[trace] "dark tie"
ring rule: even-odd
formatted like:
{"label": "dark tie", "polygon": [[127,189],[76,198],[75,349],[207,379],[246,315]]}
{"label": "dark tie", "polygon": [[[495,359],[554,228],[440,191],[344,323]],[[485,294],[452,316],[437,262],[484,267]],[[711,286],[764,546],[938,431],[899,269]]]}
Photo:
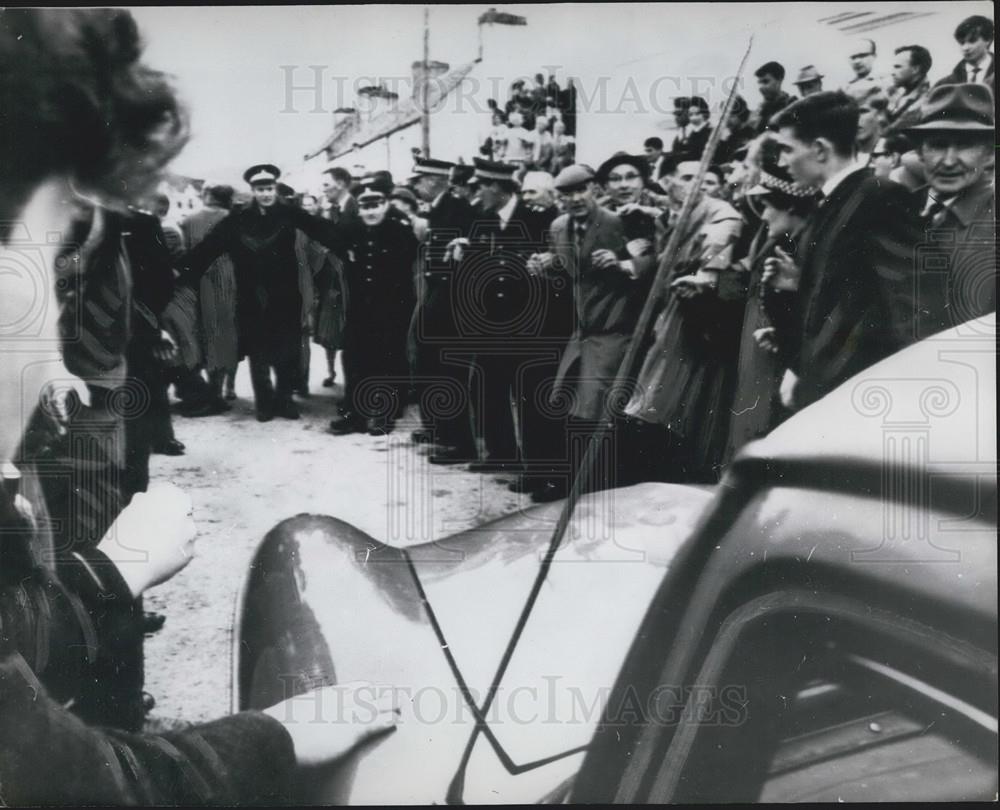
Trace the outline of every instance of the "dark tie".
{"label": "dark tie", "polygon": [[977,64],[976,66],[970,66],[970,74],[969,83],[976,83],[978,78],[978,73],[981,71]]}
{"label": "dark tie", "polygon": [[940,201],[934,200],[928,209],[925,215],[925,223],[930,226],[935,227],[941,226],[945,220],[947,207]]}

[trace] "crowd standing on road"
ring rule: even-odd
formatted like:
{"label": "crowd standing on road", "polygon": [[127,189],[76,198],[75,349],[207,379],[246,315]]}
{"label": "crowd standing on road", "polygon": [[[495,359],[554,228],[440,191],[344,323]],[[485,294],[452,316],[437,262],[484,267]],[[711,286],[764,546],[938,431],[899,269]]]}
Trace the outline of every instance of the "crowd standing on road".
{"label": "crowd standing on road", "polygon": [[[412,442],[430,445],[428,463],[505,476],[508,487],[540,503],[567,497],[586,442],[599,433],[606,454],[580,485],[593,490],[649,480],[714,483],[739,448],[902,346],[995,310],[993,22],[981,16],[964,20],[954,33],[963,58],[934,84],[929,52],[917,43],[896,48],[890,78],[875,74],[876,44],[864,39],[848,55],[856,77],[846,87],[829,91],[813,65],[797,72],[798,99],[784,91],[785,67],[771,60],[754,71],[763,101],[754,111],[738,96],[723,122],[700,96],[675,100],[677,132],[669,151],[657,135],[592,167],[576,162],[574,92],[539,74],[532,88],[517,82],[469,164],[420,156],[405,183],[380,170],[355,177],[339,166],[327,168],[321,198],[282,185],[280,168],[263,162],[245,171],[250,202],[235,206],[233,188],[206,183],[203,210],[176,224],[121,199],[122,176],[139,188],[179,151],[187,136],[185,115],[161,77],[138,62],[137,31],[127,11],[4,12],[0,20],[0,88],[26,115],[2,118],[4,149],[21,150],[2,169],[3,222],[32,217],[69,237],[47,273],[60,307],[47,332],[72,391],[52,392],[24,424],[13,417],[26,380],[4,369],[4,476],[0,496],[0,793],[5,801],[243,801],[279,796],[294,762],[334,757],[360,737],[392,726],[390,708],[317,752],[278,714],[247,713],[165,737],[144,735],[142,636],[163,620],[142,611],[141,594],[187,562],[167,553],[187,530],[185,498],[148,484],[150,453],[184,453],[171,425],[168,389],[172,384],[186,417],[214,417],[231,409],[237,365],[248,360],[257,420],[300,419],[298,399],[309,396],[310,339],[327,353],[325,388],[335,387],[338,351],[345,380],[328,441],[350,434],[387,435],[414,402],[421,418]],[[60,121],[44,112],[67,86],[99,101],[90,119]],[[78,68],[95,57],[87,42],[105,42],[120,58],[116,82]],[[122,567],[115,537],[139,530],[149,564]],[[36,755],[55,732],[65,741],[55,758]],[[652,328],[635,331],[645,311]],[[920,263],[929,244],[936,260]]]}

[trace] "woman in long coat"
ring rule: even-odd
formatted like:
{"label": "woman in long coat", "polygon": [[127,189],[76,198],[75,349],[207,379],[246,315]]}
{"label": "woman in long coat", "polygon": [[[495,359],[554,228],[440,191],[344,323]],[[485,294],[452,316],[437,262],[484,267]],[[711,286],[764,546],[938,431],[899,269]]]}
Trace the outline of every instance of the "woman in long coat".
{"label": "woman in long coat", "polygon": [[814,191],[793,183],[786,169],[769,164],[761,173],[759,183],[745,193],[749,199],[759,201],[763,223],[751,246],[749,254],[743,261],[740,284],[747,296],[737,362],[738,374],[732,408],[729,436],[723,461],[726,465],[743,445],[766,434],[784,418],[785,414],[780,402],[779,389],[783,368],[774,342],[772,325],[764,310],[762,279],[764,263],[780,249],[794,256],[797,240],[817,200]]}
{"label": "woman in long coat", "polygon": [[[227,387],[226,398],[231,398],[236,369],[240,360],[236,316],[236,284],[232,260],[227,253],[216,258],[198,286],[198,306],[202,356],[214,399],[219,400],[222,395],[224,381]],[[188,249],[200,243],[217,224],[228,216],[234,192],[231,186],[206,184],[203,193],[205,207],[185,219],[181,226]]]}
{"label": "woman in long coat", "polygon": [[735,366],[734,347],[739,320],[733,303],[718,294],[720,271],[730,264],[732,246],[744,225],[738,213],[727,203],[701,194],[685,229],[664,308],[655,321],[653,343],[647,353],[639,373],[634,394],[625,409],[626,415],[643,423],[668,430],[671,437],[667,462],[680,479],[714,481],[727,436],[729,408]]}

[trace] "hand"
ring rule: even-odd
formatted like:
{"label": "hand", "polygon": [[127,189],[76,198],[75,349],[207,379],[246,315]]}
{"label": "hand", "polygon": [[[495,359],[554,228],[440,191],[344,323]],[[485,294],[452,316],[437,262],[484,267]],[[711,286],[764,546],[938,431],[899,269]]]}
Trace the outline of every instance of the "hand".
{"label": "hand", "polygon": [[153,355],[155,359],[166,364],[176,359],[178,351],[178,346],[176,342],[167,330],[161,330],[160,337],[160,341],[153,350]]}
{"label": "hand", "polygon": [[778,245],[775,249],[776,256],[765,259],[762,281],[777,290],[794,291],[798,289],[801,272],[790,255]]}
{"label": "hand", "polygon": [[43,411],[51,416],[56,422],[61,432],[66,428],[72,417],[81,406],[91,407],[91,399],[89,389],[84,381],[63,368],[57,380],[50,381],[42,388],[39,399],[39,404]]}
{"label": "hand", "polygon": [[796,389],[799,381],[797,375],[789,369],[786,370],[781,382],[779,390],[781,401],[784,407],[790,410],[797,410],[796,393]]}
{"label": "hand", "polygon": [[776,329],[772,327],[758,329],[753,332],[753,338],[761,349],[772,354],[778,354],[779,348],[776,337]]}
{"label": "hand", "polygon": [[345,684],[327,686],[283,701],[262,711],[282,723],[292,738],[297,763],[301,766],[313,766],[328,763],[344,755],[363,741],[393,731],[398,723],[399,710],[393,706],[393,690],[387,687],[381,688],[369,683],[352,682]]}
{"label": "hand", "polygon": [[591,263],[595,269],[601,270],[617,268],[619,264],[617,257],[612,251],[605,249],[600,249],[592,252],[591,257]]}
{"label": "hand", "polygon": [[189,496],[173,484],[154,482],[146,493],[137,493],[111,526],[97,548],[114,562],[136,598],[148,589],[169,579],[185,567],[193,558],[196,528],[192,515],[193,507]]}
{"label": "hand", "polygon": [[689,299],[713,290],[717,288],[717,280],[715,274],[707,274],[700,271],[693,274],[680,277],[671,283],[670,288],[677,295],[682,298]]}
{"label": "hand", "polygon": [[450,241],[446,246],[445,255],[446,260],[461,261],[464,250],[470,243],[468,239],[464,238],[457,238]]}
{"label": "hand", "polygon": [[551,270],[555,263],[555,257],[553,253],[549,252],[531,254],[527,263],[527,271],[533,275],[541,275]]}

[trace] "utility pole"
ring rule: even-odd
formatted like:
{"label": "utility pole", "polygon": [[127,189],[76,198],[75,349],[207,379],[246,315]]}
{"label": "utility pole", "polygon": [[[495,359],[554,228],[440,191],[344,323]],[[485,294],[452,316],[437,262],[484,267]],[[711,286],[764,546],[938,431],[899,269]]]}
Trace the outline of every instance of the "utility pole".
{"label": "utility pole", "polygon": [[429,7],[425,7],[424,16],[423,60],[422,83],[423,81],[421,110],[422,146],[424,158],[430,158],[430,122],[428,105],[429,73]]}

